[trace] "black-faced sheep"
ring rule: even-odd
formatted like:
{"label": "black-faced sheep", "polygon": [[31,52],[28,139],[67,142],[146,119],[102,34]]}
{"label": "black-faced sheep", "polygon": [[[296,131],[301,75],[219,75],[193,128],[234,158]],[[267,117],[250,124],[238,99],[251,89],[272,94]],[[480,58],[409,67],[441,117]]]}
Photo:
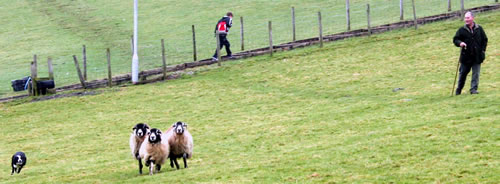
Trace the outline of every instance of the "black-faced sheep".
{"label": "black-faced sheep", "polygon": [[176,158],[183,158],[185,168],[188,168],[186,159],[191,158],[193,151],[193,139],[191,135],[187,129],[187,124],[183,122],[178,122],[173,124],[173,126],[168,130],[166,134],[168,138],[168,142],[170,147],[170,152],[169,156],[170,160],[170,164],[173,169],[175,163],[176,168],[179,169],[179,165]]}
{"label": "black-faced sheep", "polygon": [[142,145],[139,151],[140,158],[144,159],[145,165],[149,167],[149,174],[152,175],[154,166],[156,165],[156,172],[159,172],[161,168],[161,165],[163,165],[169,154],[169,147],[167,139],[162,133],[159,129],[154,128],[148,133],[147,140]]}
{"label": "black-faced sheep", "polygon": [[142,144],[147,136],[148,133],[150,128],[147,124],[143,123],[139,123],[134,126],[132,130],[133,130],[132,134],[130,136],[130,146],[131,152],[134,157],[134,158],[138,160],[139,168],[139,173],[142,174],[142,170],[143,166],[141,160],[141,158],[139,156],[139,150]]}
{"label": "black-faced sheep", "polygon": [[12,157],[12,163],[11,161],[12,170],[11,175],[15,174],[13,172],[20,173],[22,168],[23,168],[27,161],[27,159],[25,155],[25,153],[21,152],[16,152]]}

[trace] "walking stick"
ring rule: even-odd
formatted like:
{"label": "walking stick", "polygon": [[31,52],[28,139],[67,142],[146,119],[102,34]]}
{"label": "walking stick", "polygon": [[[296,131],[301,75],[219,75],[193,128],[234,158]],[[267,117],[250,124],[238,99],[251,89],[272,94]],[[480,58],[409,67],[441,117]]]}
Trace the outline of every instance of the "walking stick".
{"label": "walking stick", "polygon": [[460,54],[459,57],[457,64],[456,74],[454,78],[453,88],[452,89],[451,96],[453,96],[453,93],[455,89],[455,86],[457,78],[459,68],[460,62]]}

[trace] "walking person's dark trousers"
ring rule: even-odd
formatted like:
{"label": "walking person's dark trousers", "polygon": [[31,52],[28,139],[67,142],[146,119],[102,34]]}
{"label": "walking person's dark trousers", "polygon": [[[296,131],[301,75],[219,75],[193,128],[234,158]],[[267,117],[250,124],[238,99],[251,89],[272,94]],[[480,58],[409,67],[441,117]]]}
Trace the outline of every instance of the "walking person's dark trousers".
{"label": "walking person's dark trousers", "polygon": [[[228,56],[232,56],[232,53],[230,49],[230,44],[226,37],[228,35],[226,34],[219,34],[219,38],[220,48],[221,50],[224,45],[226,52]],[[216,49],[214,56],[213,54],[213,58],[217,58],[218,57],[217,55],[217,51]]]}
{"label": "walking person's dark trousers", "polygon": [[466,79],[468,74],[471,70],[472,68],[472,76],[470,92],[473,94],[478,92],[477,91],[479,83],[480,70],[481,64],[467,64],[461,63],[459,71],[459,75],[458,84],[456,91],[456,95],[459,95],[461,92],[465,84]]}

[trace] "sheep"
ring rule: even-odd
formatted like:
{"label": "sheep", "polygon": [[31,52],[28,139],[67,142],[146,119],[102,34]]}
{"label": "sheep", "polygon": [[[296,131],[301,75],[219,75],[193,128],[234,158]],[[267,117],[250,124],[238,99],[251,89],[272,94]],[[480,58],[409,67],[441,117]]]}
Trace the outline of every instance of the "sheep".
{"label": "sheep", "polygon": [[170,165],[173,169],[175,163],[176,168],[179,169],[179,165],[176,158],[183,158],[184,168],[188,168],[186,159],[191,158],[193,151],[193,139],[191,135],[187,129],[187,124],[179,121],[179,122],[173,124],[173,126],[167,130],[167,135],[170,148],[170,152],[169,156],[170,160]]}
{"label": "sheep", "polygon": [[13,173],[15,172],[19,174],[21,171],[21,170],[27,162],[27,160],[26,156],[24,152],[16,152],[12,157],[12,163],[11,161],[12,170],[11,175],[15,174]]}
{"label": "sheep", "polygon": [[130,146],[131,152],[135,159],[138,160],[139,166],[139,174],[142,174],[142,169],[143,167],[141,159],[139,156],[139,150],[149,131],[150,127],[147,124],[143,123],[139,123],[135,125],[132,130],[133,130],[132,134],[130,136]]}
{"label": "sheep", "polygon": [[153,176],[153,170],[155,164],[156,166],[156,172],[159,172],[161,168],[161,165],[163,165],[169,154],[169,145],[166,137],[162,133],[159,129],[154,128],[148,133],[147,140],[141,146],[139,153],[140,159],[144,159],[145,165],[149,167],[149,174]]}

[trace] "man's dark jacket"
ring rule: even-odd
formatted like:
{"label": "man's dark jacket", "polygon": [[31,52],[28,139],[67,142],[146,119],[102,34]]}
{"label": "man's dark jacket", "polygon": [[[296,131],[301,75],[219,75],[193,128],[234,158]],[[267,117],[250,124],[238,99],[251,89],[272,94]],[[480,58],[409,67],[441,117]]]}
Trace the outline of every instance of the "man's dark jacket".
{"label": "man's dark jacket", "polygon": [[460,61],[464,64],[478,64],[482,63],[485,58],[485,53],[487,45],[488,39],[482,27],[475,23],[472,30],[466,25],[458,29],[453,39],[453,43],[458,47],[460,47],[460,43],[463,42],[467,45],[465,49],[463,47],[461,50]]}

